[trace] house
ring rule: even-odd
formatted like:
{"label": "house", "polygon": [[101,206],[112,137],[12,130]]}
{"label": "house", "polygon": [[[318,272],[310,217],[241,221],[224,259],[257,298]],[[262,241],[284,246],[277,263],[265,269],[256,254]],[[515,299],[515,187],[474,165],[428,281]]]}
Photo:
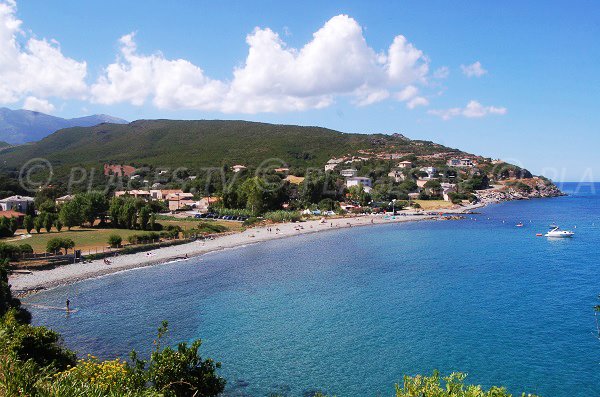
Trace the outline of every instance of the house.
{"label": "house", "polygon": [[132,190],[128,191],[115,191],[115,197],[119,197],[121,196],[128,195],[132,196],[136,198],[141,198],[147,200],[151,198],[151,195],[149,191],[141,190]]}
{"label": "house", "polygon": [[277,173],[285,173],[289,171],[289,168],[282,167],[280,168],[276,168],[273,170]]}
{"label": "house", "polygon": [[176,211],[185,207],[195,207],[197,203],[195,200],[191,199],[183,198],[185,199],[177,200],[169,200],[169,210],[172,211]]}
{"label": "house", "polygon": [[243,170],[247,169],[247,167],[243,165],[234,165],[232,168],[233,172],[236,173],[243,171]]}
{"label": "house", "polygon": [[402,161],[398,163],[398,168],[405,169],[413,168],[412,167],[412,162],[408,161]]}
{"label": "house", "polygon": [[339,164],[343,163],[345,159],[343,158],[338,158],[340,159],[334,158],[333,158],[329,160],[328,161],[325,166],[325,171],[333,171]]}
{"label": "house", "polygon": [[12,218],[16,218],[17,220],[17,224],[20,228],[23,224],[23,222],[25,215],[26,214],[16,211],[12,210],[8,210],[6,211],[0,211],[0,219],[3,218],[7,218],[11,219]]}
{"label": "house", "polygon": [[56,205],[61,205],[74,199],[74,195],[66,195],[61,197],[60,197],[55,200]]}
{"label": "house", "polygon": [[460,159],[456,158],[452,158],[447,161],[448,166],[457,167],[473,167],[474,165],[473,161],[471,159],[467,158]]}
{"label": "house", "polygon": [[358,172],[356,169],[352,168],[348,169],[345,169],[340,171],[340,174],[345,177],[347,178],[351,178],[356,177]]}
{"label": "house", "polygon": [[425,184],[430,180],[428,179],[417,179],[416,183],[419,188],[419,189],[423,189],[425,186]]}
{"label": "house", "polygon": [[156,200],[166,200],[167,196],[170,194],[184,193],[181,189],[169,189],[165,190],[153,189],[154,190],[150,190],[151,197]]}
{"label": "house", "polygon": [[392,168],[392,170],[388,173],[388,177],[392,178],[397,183],[398,183],[405,180],[406,177],[400,168]]}
{"label": "house", "polygon": [[362,185],[365,192],[370,193],[372,189],[372,182],[370,178],[366,177],[352,177],[346,179],[346,187],[349,188],[353,186],[357,186]]}
{"label": "house", "polygon": [[422,172],[425,172],[427,175],[427,179],[432,179],[436,177],[438,173],[438,172],[437,168],[433,167],[429,166],[431,167],[425,167],[418,169]]}
{"label": "house", "polygon": [[409,200],[418,200],[420,196],[420,193],[419,193],[413,192],[415,193],[408,193],[408,196]]}
{"label": "house", "polygon": [[447,201],[451,201],[449,194],[457,191],[457,189],[455,184],[447,183],[443,183],[441,184],[442,190],[442,195],[444,200]]}
{"label": "house", "polygon": [[207,211],[209,207],[219,201],[219,197],[210,197],[206,196],[208,197],[203,197],[199,200],[196,203],[196,208],[200,210],[201,211]]}
{"label": "house", "polygon": [[12,210],[24,213],[26,213],[29,207],[33,207],[34,203],[34,198],[26,196],[15,195],[4,199],[0,200],[0,210],[4,211],[8,211]]}
{"label": "house", "polygon": [[174,201],[188,199],[192,199],[194,195],[191,193],[186,193],[179,191],[181,192],[170,193],[163,197],[165,199],[169,201]]}

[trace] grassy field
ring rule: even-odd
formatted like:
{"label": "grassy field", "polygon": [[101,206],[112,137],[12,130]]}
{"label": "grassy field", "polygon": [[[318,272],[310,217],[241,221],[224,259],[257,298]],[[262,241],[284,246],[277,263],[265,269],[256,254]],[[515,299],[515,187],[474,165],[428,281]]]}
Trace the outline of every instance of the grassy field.
{"label": "grassy field", "polygon": [[441,200],[415,200],[412,202],[414,202],[418,203],[421,207],[422,209],[426,210],[430,210],[447,209],[452,207],[453,205],[452,203],[447,201]]}
{"label": "grassy field", "polygon": [[[75,243],[75,248],[82,250],[84,254],[97,252],[102,252],[103,249],[107,249],[108,245],[107,241],[110,235],[115,234],[120,235],[125,243],[130,235],[142,233],[142,231],[136,230],[121,229],[99,228],[85,228],[75,227],[68,231],[65,227],[59,232],[53,228],[49,234],[45,230],[39,234],[32,230],[30,238],[21,239],[15,238],[6,238],[0,239],[0,242],[4,242],[12,244],[18,244],[25,243],[31,245],[35,252],[45,252],[48,240],[57,237],[72,239]],[[159,221],[163,226],[174,225],[180,226],[183,230],[194,228],[198,220],[191,220],[181,219],[173,220],[169,219]],[[241,222],[215,221],[202,220],[205,222],[212,222],[226,227],[231,231],[237,231],[241,230]],[[18,230],[17,235],[27,234],[25,230]]]}

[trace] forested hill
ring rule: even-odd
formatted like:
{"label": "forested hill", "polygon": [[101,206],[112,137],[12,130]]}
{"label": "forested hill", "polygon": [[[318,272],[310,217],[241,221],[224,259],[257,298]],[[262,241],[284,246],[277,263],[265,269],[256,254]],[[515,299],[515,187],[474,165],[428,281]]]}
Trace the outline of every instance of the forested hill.
{"label": "forested hill", "polygon": [[305,167],[312,166],[321,168],[330,158],[365,153],[411,153],[417,155],[427,155],[444,152],[459,155],[463,153],[431,142],[410,140],[401,135],[369,134],[349,134],[323,128],[288,125],[279,125],[242,121],[196,121],[141,120],[126,124],[103,124],[92,127],[77,127],[60,130],[35,143],[4,149],[1,154],[2,160],[0,167],[16,169],[30,159],[39,157],[48,159],[56,166],[64,167],[73,165],[94,166],[104,163],[129,164],[134,166],[187,167],[191,168],[239,164],[257,166],[266,159],[278,158],[292,166]]}

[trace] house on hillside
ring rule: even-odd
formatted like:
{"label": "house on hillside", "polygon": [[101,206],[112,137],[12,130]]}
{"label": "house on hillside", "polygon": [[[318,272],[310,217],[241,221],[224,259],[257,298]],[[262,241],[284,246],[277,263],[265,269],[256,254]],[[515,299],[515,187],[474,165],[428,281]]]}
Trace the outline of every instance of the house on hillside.
{"label": "house on hillside", "polygon": [[60,197],[55,200],[55,204],[58,205],[62,205],[73,200],[74,196],[75,195],[66,195],[61,197]]}
{"label": "house on hillside", "polygon": [[166,200],[168,201],[168,206],[170,211],[176,211],[182,208],[187,207],[194,207],[198,204],[193,198],[193,193],[174,193],[166,196]]}
{"label": "house on hillside", "polygon": [[26,214],[16,211],[12,210],[9,210],[5,211],[0,211],[0,219],[5,217],[10,219],[12,218],[16,218],[17,222],[17,224],[20,228],[23,224],[23,222],[25,215]]}
{"label": "house on hillside", "polygon": [[27,213],[27,211],[30,207],[33,208],[34,204],[34,198],[26,196],[15,195],[15,196],[8,197],[4,199],[0,200],[0,210],[4,211],[8,211],[12,210],[23,213]]}
{"label": "house on hillside", "polygon": [[387,175],[391,178],[397,183],[398,183],[405,180],[406,177],[405,176],[401,168],[392,168],[392,169]]}
{"label": "house on hillside", "polygon": [[247,169],[247,167],[243,165],[235,165],[231,167],[234,173],[236,173],[240,172],[246,169]]}
{"label": "house on hillside", "polygon": [[151,199],[151,195],[149,191],[141,190],[130,190],[128,191],[115,191],[115,197],[119,197],[127,195],[142,199],[147,200]]}
{"label": "house on hillside", "polygon": [[352,168],[348,169],[345,169],[340,171],[340,173],[343,177],[350,178],[356,177],[358,172],[356,169]]}
{"label": "house on hillside", "polygon": [[455,192],[457,192],[457,189],[456,184],[447,183],[443,183],[441,184],[442,190],[442,195],[444,200],[447,201],[451,201],[449,194]]}
{"label": "house on hillside", "polygon": [[447,161],[447,165],[449,166],[456,167],[473,167],[474,165],[473,161],[471,159],[467,158],[460,159],[456,158],[452,158]]}
{"label": "house on hillside", "polygon": [[426,179],[433,179],[437,177],[438,172],[437,168],[433,167],[429,166],[431,167],[425,167],[418,169],[422,172],[425,172],[427,175]]}
{"label": "house on hillside", "polygon": [[168,195],[173,194],[183,193],[184,192],[180,189],[162,189],[164,190],[156,189],[152,189],[154,190],[150,190],[150,192],[152,199],[159,200],[166,200]]}
{"label": "house on hillside", "polygon": [[363,190],[369,194],[372,189],[372,181],[370,178],[366,177],[358,177],[354,176],[356,177],[347,178],[346,181],[346,187],[349,188],[353,186],[363,185]]}
{"label": "house on hillside", "polygon": [[412,167],[412,162],[410,161],[402,161],[398,163],[398,168],[405,169],[413,168]]}

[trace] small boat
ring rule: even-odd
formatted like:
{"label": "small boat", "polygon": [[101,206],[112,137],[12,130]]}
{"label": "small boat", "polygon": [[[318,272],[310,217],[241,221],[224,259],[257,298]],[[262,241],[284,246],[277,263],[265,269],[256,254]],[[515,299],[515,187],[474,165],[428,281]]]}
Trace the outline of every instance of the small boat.
{"label": "small boat", "polygon": [[562,230],[557,226],[550,230],[544,235],[545,237],[562,238],[566,238],[573,237],[575,233],[571,231],[566,230]]}
{"label": "small boat", "polygon": [[522,227],[525,225],[521,222],[520,222],[516,224],[516,227]]}

